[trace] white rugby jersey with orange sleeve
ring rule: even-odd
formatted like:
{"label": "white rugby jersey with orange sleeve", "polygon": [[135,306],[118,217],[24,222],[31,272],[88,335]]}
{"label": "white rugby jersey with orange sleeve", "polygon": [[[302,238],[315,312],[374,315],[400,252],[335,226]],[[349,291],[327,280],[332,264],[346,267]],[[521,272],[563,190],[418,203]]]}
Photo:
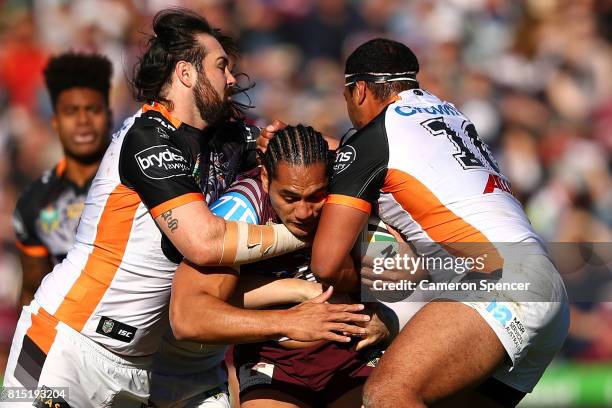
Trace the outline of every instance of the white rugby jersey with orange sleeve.
{"label": "white rugby jersey with orange sleeve", "polygon": [[[168,328],[168,305],[173,274],[182,256],[159,229],[154,220],[160,214],[190,202],[206,200],[201,191],[206,190],[207,174],[200,174],[210,166],[200,163],[210,161],[207,154],[212,142],[204,137],[202,131],[182,123],[173,117],[160,104],[150,104],[126,121],[120,131],[115,134],[90,188],[76,236],[76,243],[63,262],[55,267],[52,273],[46,276],[35,296],[36,301],[48,314],[118,354],[135,356],[150,355],[157,350],[162,335]],[[36,341],[36,333],[27,333]],[[39,339],[49,345],[49,339]]]}
{"label": "white rugby jersey with orange sleeve", "polygon": [[383,222],[400,231],[407,241],[425,241],[442,243],[461,242],[506,242],[539,241],[518,201],[512,196],[509,183],[487,147],[479,138],[473,124],[454,106],[421,89],[402,91],[397,100],[389,105],[367,125],[349,137],[338,149],[327,203],[346,205],[370,213],[374,208]]}

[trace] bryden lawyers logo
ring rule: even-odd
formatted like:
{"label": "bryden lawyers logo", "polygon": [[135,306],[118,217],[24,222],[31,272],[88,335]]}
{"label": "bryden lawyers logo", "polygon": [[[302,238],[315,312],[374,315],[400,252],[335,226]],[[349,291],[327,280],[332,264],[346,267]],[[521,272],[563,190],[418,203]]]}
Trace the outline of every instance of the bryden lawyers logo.
{"label": "bryden lawyers logo", "polygon": [[338,174],[342,172],[348,168],[355,160],[357,155],[355,149],[349,145],[345,145],[340,148],[336,153],[336,158],[333,167],[334,174]]}
{"label": "bryden lawyers logo", "polygon": [[182,176],[190,174],[190,169],[187,161],[179,149],[166,145],[159,145],[150,147],[139,152],[134,156],[143,174],[149,178],[159,180],[178,176]]}

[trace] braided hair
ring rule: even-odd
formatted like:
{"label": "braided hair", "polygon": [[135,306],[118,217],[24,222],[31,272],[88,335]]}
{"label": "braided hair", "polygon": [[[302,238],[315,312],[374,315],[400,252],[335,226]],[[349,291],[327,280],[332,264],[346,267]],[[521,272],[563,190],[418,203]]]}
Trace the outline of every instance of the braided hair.
{"label": "braided hair", "polygon": [[309,126],[304,126],[300,124],[296,126],[289,126],[277,132],[274,137],[270,141],[265,153],[258,151],[261,160],[268,174],[270,181],[274,177],[277,166],[279,162],[284,162],[291,165],[309,165],[319,163],[325,163],[329,177],[332,155],[329,150],[328,144],[321,134]]}

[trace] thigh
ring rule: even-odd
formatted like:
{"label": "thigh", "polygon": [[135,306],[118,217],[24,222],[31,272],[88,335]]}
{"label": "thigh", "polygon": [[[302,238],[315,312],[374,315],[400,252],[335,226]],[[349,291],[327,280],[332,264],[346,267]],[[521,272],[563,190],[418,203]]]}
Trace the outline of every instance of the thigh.
{"label": "thigh", "polygon": [[358,386],[347,392],[334,401],[330,404],[328,404],[327,408],[360,408],[362,405],[362,396],[363,386]]}
{"label": "thigh", "polygon": [[458,302],[450,301],[435,301],[424,306],[406,326],[387,350],[368,380],[368,384],[383,387],[387,395],[404,395],[408,391],[420,397],[424,403],[429,404],[477,384],[489,376],[496,368],[502,364],[506,355],[503,347],[497,336],[480,314],[471,308]]}
{"label": "thigh", "polygon": [[275,389],[255,389],[244,393],[241,397],[241,408],[311,408],[310,406],[291,395]]}

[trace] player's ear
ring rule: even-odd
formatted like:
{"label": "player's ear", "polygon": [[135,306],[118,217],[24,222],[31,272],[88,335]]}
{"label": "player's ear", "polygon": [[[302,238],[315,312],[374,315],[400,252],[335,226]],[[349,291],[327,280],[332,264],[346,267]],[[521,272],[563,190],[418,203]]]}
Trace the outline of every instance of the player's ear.
{"label": "player's ear", "polygon": [[356,84],[356,88],[354,94],[356,103],[359,105],[363,104],[364,101],[366,96],[366,90],[367,86],[365,81],[358,81]]}
{"label": "player's ear", "polygon": [[261,166],[261,175],[262,187],[264,191],[264,192],[269,193],[269,180],[268,173],[265,167],[266,166]]}
{"label": "player's ear", "polygon": [[194,74],[195,68],[192,64],[186,61],[179,61],[175,67],[175,74],[178,80],[186,87],[191,88],[195,83],[196,75]]}
{"label": "player's ear", "polygon": [[54,109],[54,111],[51,117],[51,125],[54,131],[55,131],[57,134],[59,125],[58,123],[57,114]]}

